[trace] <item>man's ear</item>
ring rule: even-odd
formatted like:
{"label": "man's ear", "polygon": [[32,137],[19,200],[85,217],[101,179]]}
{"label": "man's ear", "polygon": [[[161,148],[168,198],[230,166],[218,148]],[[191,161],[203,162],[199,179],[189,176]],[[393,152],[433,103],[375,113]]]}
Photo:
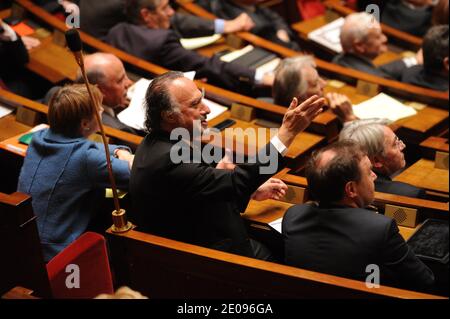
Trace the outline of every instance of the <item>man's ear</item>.
{"label": "man's ear", "polygon": [[149,26],[153,26],[154,23],[153,14],[148,8],[142,8],[140,11],[140,16],[145,25]]}
{"label": "man's ear", "polygon": [[445,69],[448,74],[449,70],[449,58],[448,56],[444,58],[443,62],[444,66],[444,71]]}
{"label": "man's ear", "polygon": [[377,155],[370,159],[374,168],[378,169],[384,166],[384,161],[382,157],[378,155]]}
{"label": "man's ear", "polygon": [[354,181],[350,181],[348,182],[347,182],[344,188],[345,192],[345,196],[352,199],[358,196],[355,183]]}
{"label": "man's ear", "polygon": [[161,112],[161,117],[164,122],[173,124],[174,123],[176,122],[176,117],[177,117],[175,112],[166,111],[162,111],[164,112]]}
{"label": "man's ear", "polygon": [[355,41],[353,44],[354,51],[358,54],[363,55],[364,55],[365,51],[365,46],[364,42],[360,41]]}

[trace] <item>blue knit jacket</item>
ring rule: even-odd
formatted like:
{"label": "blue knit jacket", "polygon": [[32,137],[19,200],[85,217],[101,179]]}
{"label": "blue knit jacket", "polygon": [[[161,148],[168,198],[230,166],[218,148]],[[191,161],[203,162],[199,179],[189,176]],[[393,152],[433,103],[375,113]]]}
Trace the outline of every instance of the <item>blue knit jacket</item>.
{"label": "blue knit jacket", "polygon": [[[71,138],[52,132],[50,128],[35,132],[29,146],[19,178],[18,191],[31,195],[33,209],[37,219],[37,223],[45,260],[48,261],[82,234],[96,212],[97,205],[105,195],[104,189],[110,186],[104,150],[103,145],[91,141],[83,137]],[[111,157],[112,166],[118,188],[127,190],[130,174],[128,162]],[[129,149],[123,146],[110,145],[111,155],[117,147]]]}

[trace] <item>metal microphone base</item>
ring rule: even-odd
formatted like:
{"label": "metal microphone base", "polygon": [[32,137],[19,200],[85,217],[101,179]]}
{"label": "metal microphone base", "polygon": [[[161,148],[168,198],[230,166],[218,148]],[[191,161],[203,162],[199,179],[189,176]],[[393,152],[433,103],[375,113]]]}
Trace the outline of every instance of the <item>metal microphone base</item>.
{"label": "metal microphone base", "polygon": [[115,210],[112,213],[113,224],[111,227],[111,231],[114,233],[123,233],[128,231],[135,227],[131,222],[127,221],[126,212],[124,209],[120,209],[119,211]]}

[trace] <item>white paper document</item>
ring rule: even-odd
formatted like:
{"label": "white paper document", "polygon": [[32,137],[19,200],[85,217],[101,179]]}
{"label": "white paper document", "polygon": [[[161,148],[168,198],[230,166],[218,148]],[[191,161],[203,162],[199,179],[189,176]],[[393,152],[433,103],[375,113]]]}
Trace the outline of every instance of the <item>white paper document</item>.
{"label": "white paper document", "polygon": [[[127,95],[130,100],[129,106],[124,110],[118,114],[118,119],[127,125],[139,130],[144,130],[145,114],[145,104],[144,106],[146,92],[151,82],[149,79],[142,78],[129,88]],[[208,120],[212,119],[228,110],[228,108],[206,99],[203,99],[203,103],[209,107],[211,112],[207,117]],[[184,75],[192,80],[195,76],[195,72],[188,72]]]}
{"label": "white paper document", "polygon": [[9,107],[1,105],[0,106],[0,118],[1,118],[8,115],[14,111],[14,108]]}
{"label": "white paper document", "polygon": [[340,37],[341,27],[343,26],[345,19],[342,17],[313,31],[308,34],[308,39],[309,39],[322,45],[327,48],[328,48],[337,53],[342,53],[342,47],[340,41]]}
{"label": "white paper document", "polygon": [[262,73],[260,74],[270,73],[275,71],[281,61],[281,59],[280,58],[276,58],[264,64],[257,68],[257,71]]}
{"label": "white paper document", "polygon": [[221,38],[221,34],[215,34],[211,36],[192,38],[184,38],[180,39],[180,41],[183,47],[188,50],[194,50],[200,48],[205,47],[216,42],[217,41]]}
{"label": "white paper document", "polygon": [[368,100],[352,107],[355,115],[362,119],[377,118],[383,118],[388,119],[391,121],[396,121],[400,119],[415,115],[417,114],[417,111],[413,108],[404,104],[393,98],[383,93],[381,93],[376,96]]}
{"label": "white paper document", "polygon": [[271,223],[268,224],[274,229],[280,233],[282,233],[282,218],[280,218],[276,220],[271,222]]}

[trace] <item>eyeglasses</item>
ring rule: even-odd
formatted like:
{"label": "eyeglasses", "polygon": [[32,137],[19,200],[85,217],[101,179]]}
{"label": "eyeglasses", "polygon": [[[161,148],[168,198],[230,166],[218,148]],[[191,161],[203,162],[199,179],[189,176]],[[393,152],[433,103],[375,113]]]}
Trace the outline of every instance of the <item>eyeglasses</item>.
{"label": "eyeglasses", "polygon": [[405,147],[405,146],[404,142],[400,139],[399,140],[398,136],[395,136],[394,140],[394,144],[397,148],[402,149]]}

